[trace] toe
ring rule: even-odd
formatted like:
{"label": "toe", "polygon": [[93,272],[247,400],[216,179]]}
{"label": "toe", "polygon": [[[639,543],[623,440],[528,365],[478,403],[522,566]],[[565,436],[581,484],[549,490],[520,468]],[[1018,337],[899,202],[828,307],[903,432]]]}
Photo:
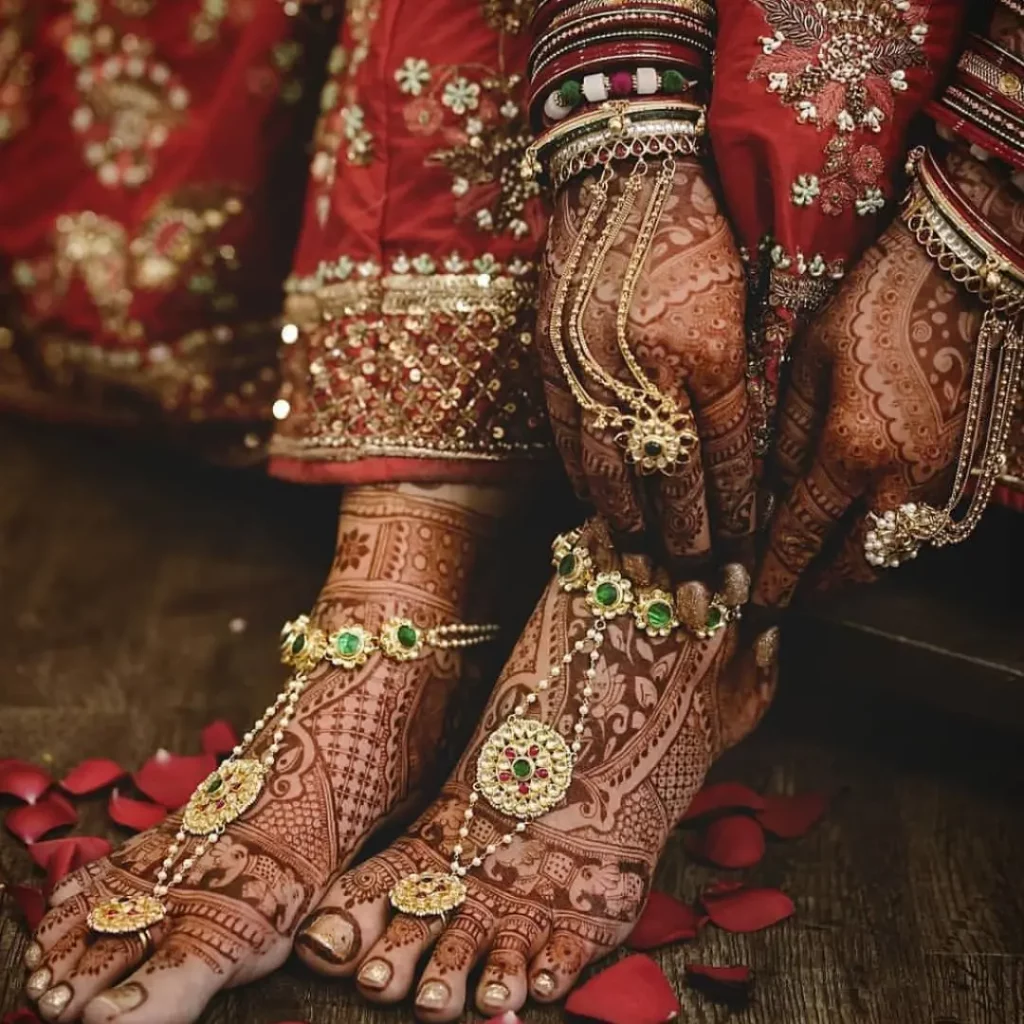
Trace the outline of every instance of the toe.
{"label": "toe", "polygon": [[539,1002],[546,1003],[558,1001],[565,997],[575,984],[582,970],[601,954],[591,944],[571,932],[557,929],[531,963],[529,969],[529,993]]}
{"label": "toe", "polygon": [[388,894],[398,875],[380,858],[374,858],[362,866],[339,877],[301,927],[295,941],[296,954],[308,966],[317,972],[337,977],[353,975],[365,953],[384,935],[389,915]]}
{"label": "toe", "polygon": [[91,888],[93,880],[105,873],[112,867],[109,858],[104,857],[85,866],[67,875],[56,884],[50,894],[48,902],[51,907],[57,907],[63,904],[72,897],[85,893]]}
{"label": "toe", "polygon": [[149,960],[123,983],[99,992],[85,1004],[81,1017],[84,1024],[187,1024],[198,1018],[212,996],[232,982],[232,975],[203,948],[199,948],[191,935],[174,932],[157,950]]}
{"label": "toe", "polygon": [[71,991],[65,980],[73,971],[85,951],[90,930],[83,921],[72,926],[44,952],[37,968],[30,973],[25,984],[25,994],[38,1004],[40,1016],[47,1020],[56,1020],[71,998]]}
{"label": "toe", "polygon": [[416,1014],[421,1020],[431,1022],[448,1022],[460,1017],[465,1006],[468,974],[488,948],[494,931],[493,920],[483,909],[467,903],[464,908],[444,930],[436,942],[433,952],[421,976],[415,999]]}
{"label": "toe", "polygon": [[78,894],[69,898],[46,914],[35,931],[34,940],[44,955],[73,930],[82,928],[90,909],[90,903],[84,894]]}
{"label": "toe", "polygon": [[412,988],[417,962],[442,929],[441,918],[419,918],[401,914],[393,919],[382,937],[369,950],[359,967],[356,979],[360,992],[371,1001],[387,1003],[398,1002],[405,998]]}
{"label": "toe", "polygon": [[530,959],[539,951],[547,932],[538,923],[523,917],[515,917],[507,920],[494,940],[476,989],[476,1006],[487,1018],[509,1011],[518,1011],[526,1002],[528,991],[527,965]]}

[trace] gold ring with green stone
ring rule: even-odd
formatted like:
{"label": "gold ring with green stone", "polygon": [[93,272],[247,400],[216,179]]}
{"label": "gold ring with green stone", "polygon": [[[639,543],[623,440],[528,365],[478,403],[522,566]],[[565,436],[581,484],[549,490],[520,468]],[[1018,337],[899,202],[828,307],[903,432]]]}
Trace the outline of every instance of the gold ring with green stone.
{"label": "gold ring with green stone", "polygon": [[741,606],[732,607],[726,604],[720,594],[716,594],[711,600],[705,627],[694,632],[699,639],[709,639],[732,622],[740,618],[742,613]]}
{"label": "gold ring with green stone", "polygon": [[624,613],[630,608],[633,602],[632,583],[618,571],[598,573],[590,583],[587,589],[587,602],[592,612],[597,616],[604,618],[610,618]]}
{"label": "gold ring with green stone", "polygon": [[655,588],[645,588],[638,592],[633,609],[636,624],[651,637],[660,638],[669,636],[680,624],[676,616],[673,598],[668,592]]}

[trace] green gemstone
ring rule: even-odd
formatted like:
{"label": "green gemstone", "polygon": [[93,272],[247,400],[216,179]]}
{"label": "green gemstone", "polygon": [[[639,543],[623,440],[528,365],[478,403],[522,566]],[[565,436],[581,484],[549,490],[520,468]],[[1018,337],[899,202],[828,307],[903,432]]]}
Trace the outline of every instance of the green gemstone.
{"label": "green gemstone", "polygon": [[525,758],[516,758],[513,762],[511,767],[513,774],[517,779],[524,780],[530,777],[533,773],[534,767],[531,761]]}
{"label": "green gemstone", "polygon": [[671,69],[664,72],[662,78],[662,87],[664,92],[668,94],[677,94],[685,91],[686,85],[686,81],[682,73],[676,70]]}
{"label": "green gemstone", "polygon": [[301,633],[296,636],[292,642],[291,647],[292,654],[299,655],[304,650],[306,643],[306,635]]}
{"label": "green gemstone", "polygon": [[223,784],[224,784],[223,779],[218,773],[210,779],[205,788],[206,793],[212,795],[222,788]]}
{"label": "green gemstone", "polygon": [[344,657],[352,658],[358,655],[361,651],[363,647],[363,640],[359,633],[352,631],[346,631],[339,634],[335,643],[338,653]]}
{"label": "green gemstone", "polygon": [[724,619],[723,611],[720,607],[712,605],[709,611],[707,622],[707,629],[712,630],[716,630],[722,626]]}
{"label": "green gemstone", "polygon": [[607,608],[616,605],[620,599],[620,592],[619,588],[615,583],[605,582],[598,586],[596,593],[596,601],[603,607]]}
{"label": "green gemstone", "polygon": [[661,443],[654,441],[647,441],[644,446],[644,451],[647,456],[655,458],[661,455],[663,451]]}
{"label": "green gemstone", "polygon": [[655,601],[647,608],[647,621],[653,628],[660,629],[668,627],[672,620],[672,609],[667,602],[661,601]]}
{"label": "green gemstone", "polygon": [[419,633],[415,628],[407,624],[402,624],[397,631],[397,639],[400,645],[406,649],[411,649],[415,647],[419,640]]}
{"label": "green gemstone", "polygon": [[577,566],[577,561],[576,557],[572,552],[562,557],[558,564],[557,571],[558,575],[564,578],[571,577],[575,573]]}

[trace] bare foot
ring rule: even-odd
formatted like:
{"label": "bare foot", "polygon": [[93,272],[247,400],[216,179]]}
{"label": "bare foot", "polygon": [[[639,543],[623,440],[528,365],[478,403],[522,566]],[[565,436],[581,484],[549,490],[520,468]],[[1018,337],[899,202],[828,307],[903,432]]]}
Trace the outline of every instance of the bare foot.
{"label": "bare foot", "polygon": [[[508,663],[467,752],[437,799],[403,839],[337,880],[311,919],[314,930],[328,923],[351,938],[344,959],[319,959],[299,934],[299,953],[310,966],[334,976],[355,975],[361,992],[375,1003],[396,1003],[415,990],[415,1011],[421,1021],[455,1021],[470,1000],[487,1016],[521,1008],[529,994],[543,1003],[564,998],[585,966],[616,948],[629,934],[645,902],[667,835],[688,807],[715,755],[755,725],[771,694],[765,675],[750,658],[723,683],[738,638],[731,624],[698,641],[677,630],[665,638],[651,638],[627,613],[610,621],[592,679],[585,678],[593,617],[583,593],[564,594],[551,582]],[[479,795],[470,822],[464,816],[475,789],[478,756],[490,734],[503,725],[518,704],[528,707],[527,718],[547,723],[572,739],[580,702],[589,704],[570,787],[564,801],[521,831]],[[396,882],[419,872],[448,873],[455,845],[464,846],[463,864],[479,850],[482,862],[466,874],[467,898],[449,918],[392,913],[389,895]],[[650,567],[634,557],[626,565],[635,584],[650,583]],[[612,554],[594,552],[600,569],[620,569]],[[473,995],[468,994],[470,971],[484,965]],[[528,698],[542,678],[552,680],[533,703]],[[562,658],[579,640],[585,643],[567,666]],[[433,950],[421,971],[416,968],[431,946]]]}
{"label": "bare foot", "polygon": [[[423,788],[438,780],[444,728],[463,674],[463,651],[431,649],[417,660],[399,662],[374,654],[362,668],[319,667],[282,736],[273,772],[258,802],[194,863],[183,861],[184,879],[167,896],[168,918],[151,928],[151,950],[139,935],[99,937],[85,923],[90,907],[105,897],[150,891],[178,826],[178,817],[126,844],[111,857],[69,877],[53,892],[53,908],[37,931],[25,961],[32,970],[26,989],[46,1020],[66,1022],[82,1018],[90,1024],[181,1024],[195,1020],[215,991],[266,975],[287,959],[297,925],[321,897],[329,880],[385,821],[420,810],[429,795]],[[374,632],[392,617],[405,616],[425,627],[460,621],[480,622],[490,606],[472,591],[480,583],[482,553],[491,549],[506,496],[495,489],[447,486],[430,489],[405,485],[354,489],[343,503],[335,561],[314,613],[314,621],[328,632],[356,622]],[[335,945],[344,953],[347,936],[322,931],[308,939],[326,959]],[[264,750],[273,736],[271,723],[256,742],[256,751]]]}

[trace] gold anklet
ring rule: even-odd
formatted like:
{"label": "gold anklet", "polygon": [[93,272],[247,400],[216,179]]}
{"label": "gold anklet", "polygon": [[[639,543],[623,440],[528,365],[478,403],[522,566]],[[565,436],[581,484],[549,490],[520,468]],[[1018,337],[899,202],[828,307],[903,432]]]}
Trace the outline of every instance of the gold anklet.
{"label": "gold anklet", "polygon": [[[561,803],[568,792],[591,704],[596,667],[610,621],[632,613],[639,627],[656,637],[667,637],[679,625],[671,594],[654,588],[635,588],[633,582],[619,572],[598,572],[579,529],[557,538],[551,550],[559,584],[564,591],[586,592],[586,602],[594,620],[581,638],[539,679],[507,718],[484,742],[477,759],[475,781],[451,855],[448,872],[420,872],[401,879],[389,892],[390,903],[397,911],[419,917],[443,916],[456,909],[467,899],[466,875],[502,846],[508,846],[534,821]],[[565,737],[558,730],[526,715],[545,691],[567,673],[574,660],[582,654],[588,658],[582,686],[578,687],[576,716]],[[470,857],[464,859],[465,845],[481,794],[496,812],[518,820],[515,826],[496,841],[477,848]],[[739,613],[737,609],[724,609],[728,617],[716,615],[714,633]]]}
{"label": "gold anklet", "polygon": [[345,625],[329,634],[311,625],[309,617],[304,615],[285,625],[282,631],[282,662],[309,672],[323,659],[340,668],[351,669],[362,666],[373,653],[380,653],[386,658],[401,662],[419,659],[427,649],[450,649],[474,646],[493,640],[501,630],[497,624],[467,624],[455,623],[422,629],[407,618],[396,617],[386,621],[377,634],[357,624]]}
{"label": "gold anklet", "polygon": [[[256,803],[272,771],[287,728],[294,717],[298,701],[309,684],[309,673],[323,660],[348,669],[364,664],[371,653],[378,651],[386,658],[406,662],[422,656],[427,648],[446,649],[474,646],[496,637],[499,627],[494,624],[472,625],[452,624],[422,629],[406,618],[391,618],[376,635],[359,626],[346,626],[330,635],[312,626],[306,614],[286,624],[282,631],[282,660],[295,670],[287,684],[233,750],[230,756],[196,788],[185,808],[180,825],[157,872],[151,895],[142,893],[105,899],[91,906],[86,923],[95,933],[121,935],[143,932],[168,917],[167,896],[212,844],[216,844],[229,826]],[[271,741],[261,757],[247,756],[255,740],[267,727],[272,727]],[[187,848],[193,837],[201,840],[190,853]]]}

